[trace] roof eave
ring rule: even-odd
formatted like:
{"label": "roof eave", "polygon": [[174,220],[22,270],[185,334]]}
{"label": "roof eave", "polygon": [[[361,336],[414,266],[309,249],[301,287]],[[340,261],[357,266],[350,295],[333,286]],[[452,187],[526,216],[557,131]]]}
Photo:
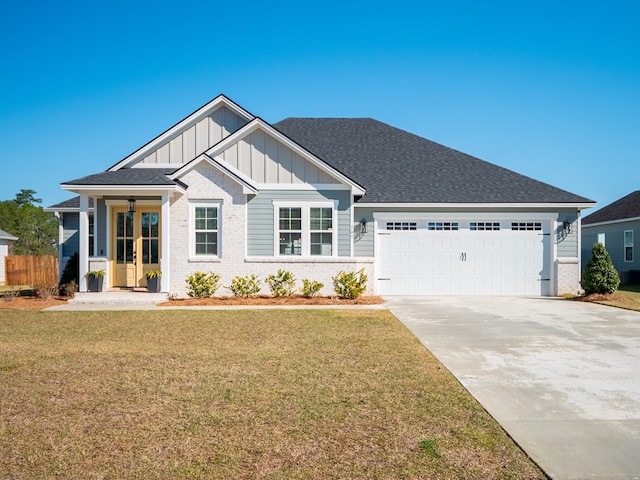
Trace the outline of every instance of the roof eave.
{"label": "roof eave", "polygon": [[385,202],[357,202],[353,206],[372,208],[380,207],[393,208],[411,207],[418,208],[443,208],[447,209],[460,208],[473,209],[496,208],[575,208],[579,210],[595,207],[595,203],[587,203],[583,202],[571,203],[502,203],[445,203],[447,202],[437,203],[430,202],[422,203]]}
{"label": "roof eave", "polygon": [[63,190],[72,192],[78,194],[84,194],[92,196],[117,195],[148,194],[178,193],[183,194],[187,190],[179,184],[169,185],[93,185],[71,184],[62,184],[61,187]]}

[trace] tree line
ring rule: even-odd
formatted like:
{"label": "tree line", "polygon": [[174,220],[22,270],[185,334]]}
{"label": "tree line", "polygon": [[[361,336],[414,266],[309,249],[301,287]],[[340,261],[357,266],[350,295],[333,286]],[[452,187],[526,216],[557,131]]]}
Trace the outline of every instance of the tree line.
{"label": "tree line", "polygon": [[18,240],[12,242],[9,253],[15,255],[56,255],[58,239],[58,221],[53,214],[45,211],[41,205],[42,199],[36,197],[36,191],[28,189],[23,189],[16,194],[14,199],[10,200],[0,201],[0,229],[18,238]]}

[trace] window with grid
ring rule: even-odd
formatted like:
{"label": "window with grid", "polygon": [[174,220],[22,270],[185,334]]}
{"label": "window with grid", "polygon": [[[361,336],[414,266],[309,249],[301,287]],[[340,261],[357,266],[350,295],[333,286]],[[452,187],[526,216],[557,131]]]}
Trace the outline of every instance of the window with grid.
{"label": "window with grid", "polygon": [[279,251],[280,255],[302,255],[302,209],[299,207],[279,207]]}
{"label": "window with grid", "polygon": [[456,231],[460,228],[458,222],[428,222],[427,226],[428,230],[437,231]]}
{"label": "window with grid", "polygon": [[194,209],[194,233],[195,245],[194,252],[196,256],[219,256],[218,245],[218,206],[196,206]]}
{"label": "window with grid", "polygon": [[386,222],[386,230],[407,231],[413,231],[417,230],[417,222]]}
{"label": "window with grid", "polygon": [[541,231],[542,229],[541,222],[512,222],[512,231]]}
{"label": "window with grid", "polygon": [[634,256],[634,251],[633,253],[634,245],[634,230],[628,230],[624,232],[624,252],[625,262],[633,262]]}
{"label": "window with grid", "polygon": [[470,222],[470,231],[500,231],[500,222]]}
{"label": "window with grid", "polygon": [[310,223],[309,227],[310,235],[310,255],[332,256],[333,235],[332,231],[333,225],[333,212],[331,207],[311,207],[309,215]]}
{"label": "window with grid", "polygon": [[88,217],[88,235],[89,257],[93,257],[95,253],[95,247],[94,242],[95,238],[94,215],[90,214]]}

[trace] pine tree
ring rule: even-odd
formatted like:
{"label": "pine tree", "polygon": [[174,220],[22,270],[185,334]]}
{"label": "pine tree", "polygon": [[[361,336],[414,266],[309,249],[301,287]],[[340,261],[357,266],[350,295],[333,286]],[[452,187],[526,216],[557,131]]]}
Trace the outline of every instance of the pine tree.
{"label": "pine tree", "polygon": [[587,264],[583,273],[582,285],[587,295],[592,293],[605,294],[613,293],[618,287],[620,283],[619,276],[613,265],[610,256],[602,243],[597,243],[593,246],[591,257]]}

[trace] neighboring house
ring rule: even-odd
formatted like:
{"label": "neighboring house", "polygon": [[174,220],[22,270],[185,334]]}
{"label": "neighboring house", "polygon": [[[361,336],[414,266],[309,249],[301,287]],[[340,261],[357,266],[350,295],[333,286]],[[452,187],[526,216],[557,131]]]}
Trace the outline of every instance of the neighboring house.
{"label": "neighboring house", "polygon": [[271,125],[221,95],[105,171],[62,183],[62,188],[80,196],[47,209],[59,213],[61,261],[77,250],[80,254],[80,291],[86,290],[85,272],[105,268],[105,288],[144,286],[146,270],[162,270],[161,291],[186,295],[185,278],[195,271],[214,271],[222,275],[223,285],[228,285],[233,277],[256,273],[262,278],[283,268],[294,273],[300,282],[303,277],[324,282],[324,293],[332,293],[332,278],[340,271],[365,270],[369,277],[368,293],[384,295],[450,294],[551,295],[580,290],[579,232],[581,210],[594,206],[594,202],[371,119],[289,118]]}
{"label": "neighboring house", "polygon": [[5,258],[9,253],[10,243],[17,240],[18,238],[0,229],[0,285],[4,285],[6,280],[5,275]]}
{"label": "neighboring house", "polygon": [[585,217],[582,222],[582,261],[585,265],[590,258],[592,248],[595,243],[600,243],[604,245],[610,256],[614,266],[620,275],[622,283],[640,283],[640,255],[635,251],[636,235],[640,235],[640,191],[636,191],[624,197]]}

